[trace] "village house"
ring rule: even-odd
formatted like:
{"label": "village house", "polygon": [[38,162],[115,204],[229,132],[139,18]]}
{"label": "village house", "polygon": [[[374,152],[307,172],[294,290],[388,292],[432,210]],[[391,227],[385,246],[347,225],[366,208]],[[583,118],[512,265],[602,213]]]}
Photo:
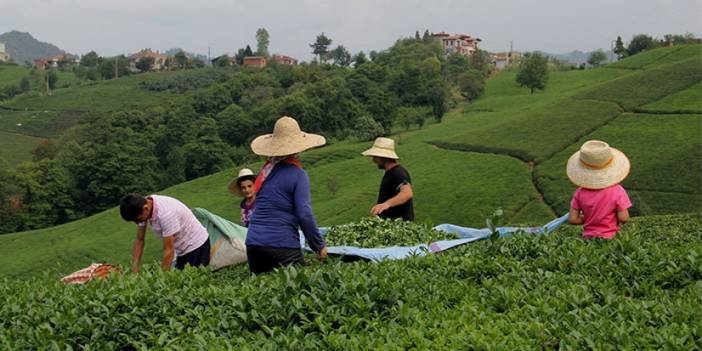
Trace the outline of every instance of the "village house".
{"label": "village house", "polygon": [[267,63],[266,58],[261,56],[246,56],[248,57],[244,57],[243,64],[244,66],[259,67],[265,67]]}
{"label": "village house", "polygon": [[478,50],[478,44],[482,40],[466,34],[456,34],[452,35],[442,31],[431,35],[441,41],[445,56],[453,53],[457,53],[466,56],[470,56],[474,52]]}
{"label": "village house", "polygon": [[130,56],[129,55],[130,67],[131,72],[138,72],[139,70],[136,66],[137,62],[143,58],[153,58],[153,63],[151,66],[151,70],[158,71],[165,68],[168,56],[159,53],[159,51],[155,51],[155,52],[150,49],[144,49]]}
{"label": "village house", "polygon": [[289,65],[296,65],[298,62],[298,60],[294,58],[284,55],[275,54],[272,58],[273,60],[274,61],[280,64]]}
{"label": "village house", "polygon": [[53,56],[34,60],[34,65],[36,68],[41,70],[49,68],[67,68],[77,63],[76,57],[63,53]]}
{"label": "village house", "polygon": [[492,62],[495,67],[495,69],[499,70],[511,67],[519,63],[519,61],[521,58],[521,53],[514,51],[504,52],[493,53],[489,56],[491,56]]}
{"label": "village house", "polygon": [[10,60],[10,55],[6,52],[5,43],[1,42],[0,42],[0,62],[6,62]]}

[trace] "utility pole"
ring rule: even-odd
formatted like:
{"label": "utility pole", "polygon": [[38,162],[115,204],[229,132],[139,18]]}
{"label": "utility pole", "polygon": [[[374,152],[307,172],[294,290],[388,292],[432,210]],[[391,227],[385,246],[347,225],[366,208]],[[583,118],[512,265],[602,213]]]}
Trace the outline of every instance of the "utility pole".
{"label": "utility pole", "polygon": [[114,78],[119,78],[119,63],[120,55],[116,55],[114,61]]}

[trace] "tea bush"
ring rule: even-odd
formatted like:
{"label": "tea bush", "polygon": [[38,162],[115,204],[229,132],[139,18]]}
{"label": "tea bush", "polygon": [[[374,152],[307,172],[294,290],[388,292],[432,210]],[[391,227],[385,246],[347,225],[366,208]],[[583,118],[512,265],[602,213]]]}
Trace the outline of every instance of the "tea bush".
{"label": "tea bush", "polygon": [[151,349],[187,350],[206,349],[268,350],[445,349],[696,349],[702,340],[702,314],[698,313],[702,294],[702,221],[698,215],[638,218],[626,225],[616,239],[609,241],[583,240],[577,228],[564,228],[550,235],[523,235],[495,242],[483,241],[426,257],[379,263],[333,261],[281,269],[269,274],[251,276],[243,265],[215,273],[189,268],[181,272],[162,273],[153,268],[137,275],[117,275],[81,286],[64,286],[51,274],[25,281],[5,280],[0,285],[0,348],[17,350],[30,349],[140,350]]}
{"label": "tea bush", "polygon": [[437,231],[428,225],[405,221],[398,219],[392,220],[375,217],[364,217],[358,222],[342,225],[332,226],[324,237],[328,246],[339,246],[346,245],[350,246],[367,247],[406,246],[431,243],[438,240],[457,239],[455,235]]}

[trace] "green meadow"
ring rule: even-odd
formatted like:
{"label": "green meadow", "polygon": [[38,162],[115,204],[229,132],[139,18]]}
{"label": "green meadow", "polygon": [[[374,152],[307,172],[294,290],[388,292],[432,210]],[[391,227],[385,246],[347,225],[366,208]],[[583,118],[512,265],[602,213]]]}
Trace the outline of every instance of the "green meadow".
{"label": "green meadow", "polygon": [[44,139],[35,137],[1,131],[0,132],[0,157],[9,163],[10,166],[14,166],[31,158],[31,151],[36,146]]}
{"label": "green meadow", "polygon": [[[417,220],[434,224],[449,223],[483,228],[486,216],[497,208],[503,208],[505,224],[516,225],[542,224],[568,211],[568,202],[575,188],[567,179],[564,170],[565,161],[587,139],[600,139],[625,152],[632,161],[631,175],[623,184],[633,198],[635,215],[651,215],[702,211],[701,190],[702,114],[678,111],[695,111],[694,90],[702,80],[701,52],[698,45],[653,50],[598,69],[578,71],[552,72],[546,90],[531,95],[528,89],[516,87],[514,71],[501,72],[488,79],[485,96],[471,104],[461,104],[446,114],[443,121],[404,131],[397,129],[393,137],[398,141],[398,154],[412,176]],[[35,275],[49,268],[65,273],[95,262],[128,263],[135,229],[134,224],[122,222],[115,208],[91,217],[52,228],[0,236],[0,275],[14,277]],[[302,159],[312,181],[313,209],[321,226],[351,222],[367,215],[376,198],[382,172],[359,153],[372,143],[344,141],[304,153]],[[35,111],[103,111],[119,108],[125,101],[109,99],[130,97],[137,106],[155,105],[178,95],[136,89],[139,77],[127,78],[58,90],[53,97],[28,96],[14,100],[7,106]],[[167,188],[157,193],[175,196],[191,207],[203,207],[234,221],[238,220],[238,200],[226,191],[226,183],[238,172],[236,168]],[[15,131],[12,126],[31,117],[29,113],[13,111],[5,124],[0,114],[0,128]],[[149,261],[159,258],[160,244],[149,234],[145,259]],[[52,122],[40,122],[37,116],[36,129],[49,128]],[[46,112],[46,120],[59,121],[61,116]],[[662,112],[656,113],[639,113],[649,109]],[[259,169],[260,163],[247,166]]]}

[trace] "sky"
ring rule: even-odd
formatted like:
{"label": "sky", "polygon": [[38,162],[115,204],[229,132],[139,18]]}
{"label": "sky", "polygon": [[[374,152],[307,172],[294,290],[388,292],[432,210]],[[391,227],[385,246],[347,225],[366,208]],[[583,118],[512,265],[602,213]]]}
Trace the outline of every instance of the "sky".
{"label": "sky", "polygon": [[341,44],[353,53],[360,51],[382,50],[390,46],[400,37],[413,36],[416,31],[463,33],[482,39],[481,48],[492,52],[509,50],[511,41],[516,51],[539,50],[552,53],[565,53],[574,50],[589,51],[600,48],[607,50],[619,34],[626,43],[634,34],[646,33],[658,38],[665,34],[691,32],[697,36],[702,36],[702,0],[507,0],[473,1],[439,0],[426,1],[354,0],[335,1],[313,0],[190,0],[0,0],[0,33],[12,30],[28,32],[41,41],[50,42],[71,53],[80,54],[93,50],[104,56],[133,53],[143,48],[165,50],[175,47],[206,55],[209,47],[212,58],[224,53],[232,54],[249,43],[255,51],[257,28],[266,28],[270,35],[269,52],[284,54],[308,61],[313,57],[309,46],[322,31],[333,40],[332,47]]}

